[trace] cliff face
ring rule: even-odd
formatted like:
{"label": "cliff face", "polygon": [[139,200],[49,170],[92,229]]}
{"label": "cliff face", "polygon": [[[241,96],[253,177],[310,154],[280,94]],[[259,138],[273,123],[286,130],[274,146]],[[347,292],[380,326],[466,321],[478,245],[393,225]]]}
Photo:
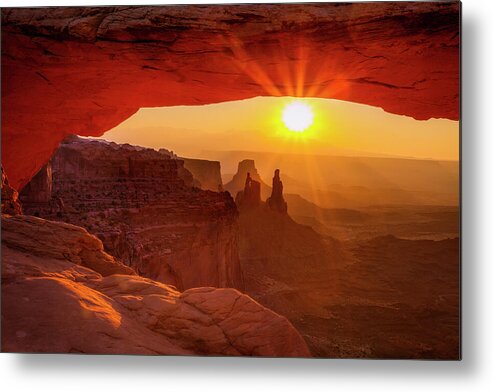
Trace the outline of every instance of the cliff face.
{"label": "cliff face", "polygon": [[290,322],[234,289],[196,288],[181,292],[170,286],[134,275],[132,271],[104,252],[101,242],[82,228],[60,222],[53,222],[29,216],[2,217],[2,351],[7,352],[33,352],[106,354],[189,355],[237,355],[310,357],[306,344]]}
{"label": "cliff face", "polygon": [[221,175],[221,167],[219,161],[213,161],[197,159],[187,158],[179,158],[184,161],[184,166],[193,176],[199,183],[199,187],[204,190],[209,190],[217,192],[223,191],[223,187]]}
{"label": "cliff face", "polygon": [[52,165],[51,161],[41,168],[41,169],[30,181],[23,189],[22,194],[24,200],[30,203],[49,203],[52,198]]}
{"label": "cliff face", "polygon": [[389,112],[421,119],[438,118],[459,119],[459,2],[379,2],[378,3],[268,4],[150,7],[74,7],[2,9],[2,160],[14,188],[21,189],[49,159],[61,140],[70,133],[96,137],[125,120],[141,107],[205,104],[264,96],[307,96],[338,99],[380,107]]}
{"label": "cliff face", "polygon": [[62,144],[51,160],[51,198],[39,201],[38,189],[45,190],[48,170],[46,166],[21,193],[21,199],[26,207],[25,213],[50,219],[63,221],[82,226],[102,240],[107,252],[120,259],[142,276],[173,285],[181,289],[206,286],[242,288],[242,278],[238,256],[238,235],[237,212],[234,202],[228,194],[201,190],[193,187],[193,177],[183,166],[183,161],[163,152],[127,145],[71,138]]}
{"label": "cliff face", "polygon": [[9,181],[5,172],[4,173],[3,166],[1,168],[1,210],[2,214],[16,215],[22,213],[22,208],[18,198],[19,196],[17,191],[11,187]]}

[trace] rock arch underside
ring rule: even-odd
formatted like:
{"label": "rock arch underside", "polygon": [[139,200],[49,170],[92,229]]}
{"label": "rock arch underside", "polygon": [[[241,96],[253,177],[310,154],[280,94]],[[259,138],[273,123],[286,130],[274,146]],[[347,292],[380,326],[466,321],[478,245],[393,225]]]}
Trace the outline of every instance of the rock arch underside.
{"label": "rock arch underside", "polygon": [[424,3],[245,5],[131,7],[87,7],[2,9],[2,163],[14,188],[21,189],[50,157],[60,141],[68,134],[99,136],[126,119],[142,107],[207,104],[260,96],[307,96],[338,99],[380,107],[388,112],[423,120],[434,118],[459,119],[459,3]]}

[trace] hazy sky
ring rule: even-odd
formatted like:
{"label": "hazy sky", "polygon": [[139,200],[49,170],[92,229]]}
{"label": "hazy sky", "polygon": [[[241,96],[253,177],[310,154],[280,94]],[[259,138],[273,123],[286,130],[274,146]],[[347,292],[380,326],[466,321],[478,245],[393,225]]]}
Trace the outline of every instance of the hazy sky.
{"label": "hazy sky", "polygon": [[173,150],[183,156],[200,156],[201,151],[229,150],[347,155],[361,155],[368,156],[383,155],[450,160],[457,160],[459,155],[459,123],[455,121],[434,119],[426,121],[417,121],[410,117],[393,115],[375,107],[335,100],[308,98],[300,100],[309,104],[314,116],[313,124],[303,133],[290,132],[281,120],[283,108],[295,98],[258,97],[247,100],[200,106],[185,106],[141,109],[136,114],[105,134],[102,138],[120,143],[127,143],[156,148],[162,147]]}

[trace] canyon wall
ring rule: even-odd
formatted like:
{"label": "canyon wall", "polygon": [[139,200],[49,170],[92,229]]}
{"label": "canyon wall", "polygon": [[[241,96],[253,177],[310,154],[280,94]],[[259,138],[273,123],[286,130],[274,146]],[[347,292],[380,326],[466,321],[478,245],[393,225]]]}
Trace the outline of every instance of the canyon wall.
{"label": "canyon wall", "polygon": [[206,104],[262,96],[302,96],[338,99],[380,107],[390,113],[411,116],[417,119],[444,118],[459,119],[459,84],[460,2],[371,2],[363,3],[210,5],[141,7],[83,7],[5,8],[1,9],[2,23],[2,161],[13,187],[20,190],[50,158],[61,140],[70,133],[98,136],[122,122],[142,107]]}
{"label": "canyon wall", "polygon": [[219,161],[213,161],[198,159],[179,157],[184,162],[184,166],[193,176],[199,183],[199,187],[204,190],[209,190],[217,192],[223,191],[223,187],[221,175],[221,167]]}
{"label": "canyon wall", "polygon": [[7,176],[3,169],[3,165],[1,168],[1,214],[17,215],[22,213],[22,209],[21,205],[19,201],[19,195],[17,191],[11,187]]}
{"label": "canyon wall", "polygon": [[[131,267],[140,275],[184,289],[205,286],[242,288],[242,277],[238,256],[238,214],[233,199],[226,193],[206,191],[193,187],[193,177],[183,166],[183,161],[165,152],[127,145],[71,137],[61,144],[49,164],[43,168],[23,190],[20,197],[25,207],[25,213],[49,219],[65,221],[85,228],[102,240],[107,252],[118,258]],[[51,197],[47,200],[40,200],[38,190],[45,191],[51,178]]]}

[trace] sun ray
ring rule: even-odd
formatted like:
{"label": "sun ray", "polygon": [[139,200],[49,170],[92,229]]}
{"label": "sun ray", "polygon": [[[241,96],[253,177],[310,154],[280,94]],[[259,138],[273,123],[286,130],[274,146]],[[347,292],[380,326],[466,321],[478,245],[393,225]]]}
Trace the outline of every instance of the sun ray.
{"label": "sun ray", "polygon": [[233,54],[233,63],[253,81],[263,88],[267,95],[276,96],[282,96],[283,94],[264,69],[256,63],[255,59],[249,54],[241,40],[232,35],[224,38],[228,43],[230,49]]}

